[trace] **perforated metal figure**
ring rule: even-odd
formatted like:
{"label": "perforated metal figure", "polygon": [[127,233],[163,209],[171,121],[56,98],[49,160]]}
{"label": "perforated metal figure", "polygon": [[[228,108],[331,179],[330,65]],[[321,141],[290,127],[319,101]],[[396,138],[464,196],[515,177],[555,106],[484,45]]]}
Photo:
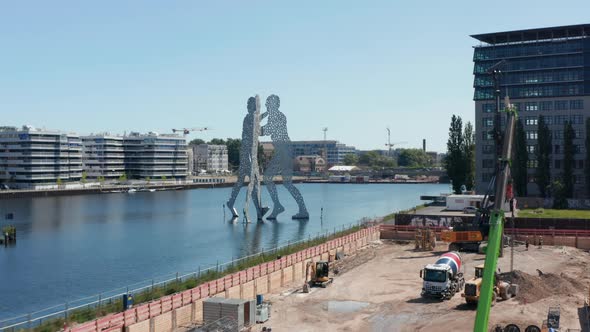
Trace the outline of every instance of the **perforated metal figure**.
{"label": "perforated metal figure", "polygon": [[237,182],[234,184],[230,198],[227,205],[234,217],[238,217],[237,210],[233,207],[240,190],[244,185],[246,176],[249,176],[249,182],[248,191],[246,197],[246,204],[244,210],[245,218],[249,221],[248,210],[249,197],[251,197],[257,210],[257,218],[261,221],[263,212],[260,203],[260,177],[257,159],[259,128],[260,117],[259,119],[260,106],[259,97],[249,97],[247,105],[248,112],[243,121],[242,138],[239,156],[239,166]]}
{"label": "perforated metal figure", "polygon": [[261,136],[270,136],[274,147],[274,154],[267,167],[264,173],[264,181],[273,202],[273,209],[267,219],[274,219],[285,210],[279,200],[277,190],[273,180],[274,176],[278,175],[282,175],[283,184],[298,204],[299,212],[291,217],[294,219],[305,219],[309,218],[309,214],[306,208],[303,197],[299,191],[292,183],[293,163],[293,156],[291,143],[287,131],[287,120],[285,115],[279,111],[280,103],[279,97],[273,94],[268,97],[266,102],[267,112],[261,115],[262,118],[268,116],[268,121],[261,129]]}

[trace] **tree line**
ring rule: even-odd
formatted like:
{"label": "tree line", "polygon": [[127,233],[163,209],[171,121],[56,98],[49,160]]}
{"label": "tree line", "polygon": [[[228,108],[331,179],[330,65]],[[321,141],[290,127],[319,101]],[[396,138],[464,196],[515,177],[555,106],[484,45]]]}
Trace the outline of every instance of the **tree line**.
{"label": "tree line", "polygon": [[444,163],[449,177],[452,183],[453,191],[458,194],[462,192],[463,185],[466,190],[474,190],[475,184],[475,132],[471,122],[467,122],[464,127],[460,116],[452,115],[449,131],[449,137],[447,143],[447,155]]}
{"label": "tree line", "polygon": [[[517,120],[514,141],[513,157],[510,162],[513,185],[516,195],[523,197],[528,196],[528,185],[531,181],[537,186],[540,196],[545,198],[550,197],[554,198],[554,208],[567,208],[567,198],[574,197],[574,189],[575,179],[574,175],[576,147],[574,141],[576,134],[570,121],[565,122],[563,132],[563,146],[553,145],[553,136],[543,115],[537,118],[536,137],[529,137],[530,140],[536,138],[536,144],[527,144],[527,136],[522,119]],[[463,129],[461,117],[453,115],[451,119],[445,164],[448,176],[452,181],[454,193],[460,193],[461,186],[465,185],[468,190],[473,188],[475,184],[475,133],[472,125],[468,122]],[[586,153],[584,167],[584,173],[587,195],[590,195],[590,118],[585,121],[586,131],[585,143]],[[554,162],[554,168],[561,170],[557,177],[551,178],[551,166]],[[563,159],[554,161],[551,155],[563,153]],[[530,135],[536,135],[533,130]],[[529,158],[530,154],[534,158]]]}
{"label": "tree line", "polygon": [[[515,185],[515,191],[520,196],[528,196],[527,186],[530,174],[538,189],[540,196],[545,198],[554,197],[554,208],[567,208],[567,198],[573,198],[575,179],[574,174],[576,146],[574,145],[575,133],[571,121],[565,121],[563,133],[563,146],[553,145],[553,138],[544,116],[540,115],[537,121],[537,145],[526,145],[526,134],[521,118],[517,122],[514,161],[511,168]],[[586,154],[585,169],[587,193],[590,194],[590,165],[590,157],[588,150],[590,143],[588,136],[588,130],[590,130],[590,119],[586,119]],[[557,177],[551,178],[551,165],[554,161],[554,168],[562,170]],[[563,148],[563,160],[552,160],[552,154],[562,153],[559,148]],[[534,158],[529,160],[529,152],[533,152]],[[529,174],[531,168],[535,170]]]}

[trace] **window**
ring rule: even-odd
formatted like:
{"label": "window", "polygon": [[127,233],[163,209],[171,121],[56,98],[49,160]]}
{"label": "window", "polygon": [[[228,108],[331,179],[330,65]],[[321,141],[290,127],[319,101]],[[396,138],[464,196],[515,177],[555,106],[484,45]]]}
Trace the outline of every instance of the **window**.
{"label": "window", "polygon": [[525,105],[525,111],[536,111],[540,108],[538,108],[538,103],[536,102],[526,102]]}
{"label": "window", "polygon": [[537,168],[538,166],[538,161],[536,160],[528,160],[527,163],[527,168]]}
{"label": "window", "polygon": [[554,162],[554,168],[556,169],[560,169],[561,167],[561,160],[557,159]]}
{"label": "window", "polygon": [[568,101],[566,100],[558,100],[560,101],[555,101],[554,106],[555,104],[555,110],[567,110],[568,108]]}
{"label": "window", "polygon": [[483,153],[493,153],[494,151],[494,145],[484,145],[482,151],[483,149]]}
{"label": "window", "polygon": [[483,127],[493,127],[494,125],[494,123],[493,118],[484,118],[482,119],[483,121]]}
{"label": "window", "polygon": [[584,108],[583,104],[583,100],[570,100],[570,109],[575,110],[582,109]]}
{"label": "window", "polygon": [[570,122],[573,124],[581,124],[583,123],[583,119],[582,115],[578,114],[575,114],[570,116]]}
{"label": "window", "polygon": [[482,181],[485,182],[489,182],[491,180],[492,174],[493,173],[482,173]]}
{"label": "window", "polygon": [[483,159],[482,162],[482,167],[485,168],[494,168],[494,160],[492,159]]}
{"label": "window", "polygon": [[554,124],[553,117],[554,116],[545,116],[544,119],[546,125],[550,125]]}
{"label": "window", "polygon": [[576,163],[576,167],[579,169],[583,169],[584,167],[584,160],[577,160],[575,161]]}
{"label": "window", "polygon": [[581,130],[579,129],[575,129],[574,132],[574,138],[578,139],[583,138],[581,135]]}
{"label": "window", "polygon": [[525,117],[525,125],[537,125],[538,123],[538,118],[536,117]]}
{"label": "window", "polygon": [[554,139],[563,139],[563,130],[555,130],[551,131],[551,137]]}
{"label": "window", "polygon": [[536,140],[538,136],[537,131],[527,131],[525,132],[526,136],[526,139],[532,140]]}
{"label": "window", "polygon": [[555,149],[554,150],[556,154],[560,153],[560,145],[555,145]]}
{"label": "window", "polygon": [[580,175],[574,175],[574,182],[575,184],[579,184],[583,183],[582,178],[582,176]]}
{"label": "window", "polygon": [[484,103],[486,104],[482,104],[482,111],[485,113],[493,113],[495,110],[495,105],[492,103]]}
{"label": "window", "polygon": [[482,131],[482,139],[485,140],[492,140],[493,138],[493,131]]}
{"label": "window", "polygon": [[527,152],[530,153],[535,153],[536,149],[536,145],[527,145]]}
{"label": "window", "polygon": [[549,111],[553,109],[553,102],[551,101],[542,101],[539,106],[541,111]]}
{"label": "window", "polygon": [[554,124],[559,125],[563,125],[567,121],[569,117],[566,115],[558,115],[554,116]]}
{"label": "window", "polygon": [[581,153],[581,150],[580,145],[574,145],[574,149],[575,153]]}

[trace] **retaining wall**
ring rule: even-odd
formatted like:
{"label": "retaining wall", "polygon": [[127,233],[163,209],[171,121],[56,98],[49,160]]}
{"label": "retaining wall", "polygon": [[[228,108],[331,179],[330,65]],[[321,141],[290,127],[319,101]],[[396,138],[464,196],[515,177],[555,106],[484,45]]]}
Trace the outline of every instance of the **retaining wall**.
{"label": "retaining wall", "polygon": [[352,252],[371,241],[379,240],[379,226],[372,226],[348,235],[331,240],[323,244],[300,251],[273,261],[261,264],[223,277],[203,284],[191,289],[147,303],[139,305],[124,312],[114,314],[69,328],[68,332],[103,332],[107,331],[151,332],[171,331],[178,327],[202,322],[202,300],[211,297],[225,297],[249,299],[255,299],[255,294],[266,294],[272,290],[276,290],[291,284],[304,282],[306,262],[312,260],[317,261],[321,258],[332,259],[336,251]]}
{"label": "retaining wall", "polygon": [[[520,241],[524,241],[528,238],[530,245],[538,245],[542,241],[544,245],[557,246],[570,246],[586,250],[590,249],[590,231],[586,230],[573,230],[551,229],[521,229],[514,229],[516,239]],[[380,238],[384,239],[415,241],[415,226],[381,225]],[[441,228],[435,227],[431,228],[436,232],[436,237],[439,241]],[[506,234],[510,234],[512,229],[505,229]]]}

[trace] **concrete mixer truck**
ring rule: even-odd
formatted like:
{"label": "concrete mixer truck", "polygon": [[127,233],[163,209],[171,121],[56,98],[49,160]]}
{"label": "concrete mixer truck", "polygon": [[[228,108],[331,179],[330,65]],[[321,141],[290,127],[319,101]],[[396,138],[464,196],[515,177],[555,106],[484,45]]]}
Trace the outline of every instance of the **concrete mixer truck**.
{"label": "concrete mixer truck", "polygon": [[463,289],[465,282],[462,271],[460,271],[462,263],[462,259],[458,252],[449,252],[440,256],[435,263],[426,265],[420,272],[420,276],[423,280],[423,285],[421,295],[425,297],[431,297],[443,299],[443,300],[452,298],[455,294]]}

